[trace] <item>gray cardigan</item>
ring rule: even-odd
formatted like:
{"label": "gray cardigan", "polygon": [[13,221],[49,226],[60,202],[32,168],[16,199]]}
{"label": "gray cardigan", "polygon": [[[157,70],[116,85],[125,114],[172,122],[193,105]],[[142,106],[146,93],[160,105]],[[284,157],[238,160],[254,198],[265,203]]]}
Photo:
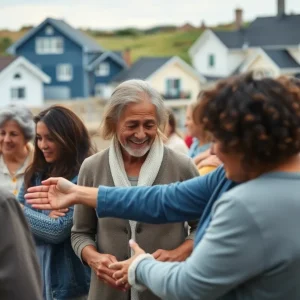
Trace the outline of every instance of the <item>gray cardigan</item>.
{"label": "gray cardigan", "polygon": [[[128,220],[109,218],[98,219],[94,209],[81,205],[76,205],[74,212],[73,225],[71,237],[73,249],[80,259],[83,248],[89,245],[94,245],[100,253],[108,253],[114,255],[119,261],[130,258],[130,250],[128,246],[128,242],[130,238],[130,226]],[[138,222],[136,228],[136,240],[142,248],[151,254],[158,249],[172,250],[176,248],[183,243],[186,238],[193,239],[197,224],[197,221],[189,222],[192,231],[188,237],[187,232],[187,227],[185,223],[162,224],[158,225],[148,224]],[[189,179],[199,175],[198,171],[190,158],[165,147],[163,160],[157,176],[153,185],[170,183]],[[110,186],[114,186],[114,184],[110,169],[108,156],[109,150],[107,149],[86,159],[82,165],[79,174],[78,184],[86,186],[97,187],[100,185]],[[101,300],[130,300],[129,292],[125,293],[112,288],[97,279],[96,275],[92,272],[89,300],[95,300],[101,298]],[[148,290],[139,294],[140,300],[155,300],[159,299]]]}

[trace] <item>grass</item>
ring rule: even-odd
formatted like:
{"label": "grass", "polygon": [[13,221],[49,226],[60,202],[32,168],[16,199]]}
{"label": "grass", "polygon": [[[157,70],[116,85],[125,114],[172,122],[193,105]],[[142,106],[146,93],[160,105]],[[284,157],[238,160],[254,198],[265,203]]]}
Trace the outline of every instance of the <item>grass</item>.
{"label": "grass", "polygon": [[143,56],[171,56],[176,55],[188,62],[190,62],[190,59],[188,55],[188,50],[194,42],[200,35],[202,32],[202,30],[194,30],[196,31],[183,32],[179,31],[167,32],[162,32],[153,34],[136,36],[132,37],[125,36],[125,37],[120,36],[104,37],[96,37],[96,40],[106,49],[122,51],[130,47],[132,60],[134,61]]}

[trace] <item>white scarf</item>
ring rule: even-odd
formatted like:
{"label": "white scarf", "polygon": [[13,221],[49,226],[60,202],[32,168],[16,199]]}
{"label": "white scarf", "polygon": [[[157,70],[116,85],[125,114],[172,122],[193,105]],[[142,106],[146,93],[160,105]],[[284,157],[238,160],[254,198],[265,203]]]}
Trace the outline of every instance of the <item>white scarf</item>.
{"label": "white scarf", "polygon": [[[151,186],[156,178],[160,168],[163,159],[164,149],[163,143],[160,137],[158,135],[154,141],[151,147],[146,159],[141,168],[138,179],[138,186]],[[111,144],[109,151],[109,164],[115,187],[116,186],[131,186],[130,182],[128,179],[124,166],[124,164],[120,148],[121,147],[116,137],[114,137]]]}

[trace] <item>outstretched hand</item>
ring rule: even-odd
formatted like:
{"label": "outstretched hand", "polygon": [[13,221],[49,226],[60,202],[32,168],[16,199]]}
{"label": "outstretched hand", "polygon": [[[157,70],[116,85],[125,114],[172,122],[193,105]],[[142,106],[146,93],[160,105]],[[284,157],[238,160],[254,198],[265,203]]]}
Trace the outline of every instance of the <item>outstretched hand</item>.
{"label": "outstretched hand", "polygon": [[42,182],[41,186],[30,187],[25,195],[26,202],[33,205],[31,206],[37,209],[52,210],[56,210],[69,207],[75,204],[76,197],[76,185],[69,181],[60,177],[55,178],[50,178]]}
{"label": "outstretched hand", "polygon": [[115,270],[117,271],[113,274],[113,278],[116,280],[116,284],[119,286],[126,285],[127,281],[128,283],[128,270],[131,264],[138,255],[146,253],[145,252],[145,251],[139,247],[139,246],[135,241],[131,240],[129,242],[130,247],[133,249],[135,254],[129,259],[121,262],[117,262],[110,265],[109,268]]}

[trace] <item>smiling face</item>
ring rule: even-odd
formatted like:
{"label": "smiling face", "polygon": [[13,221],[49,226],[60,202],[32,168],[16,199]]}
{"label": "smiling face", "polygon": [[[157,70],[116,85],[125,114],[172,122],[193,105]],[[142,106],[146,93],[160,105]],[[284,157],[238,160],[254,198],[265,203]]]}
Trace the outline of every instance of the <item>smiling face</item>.
{"label": "smiling face", "polygon": [[47,126],[46,126],[44,122],[40,121],[37,123],[36,130],[36,134],[37,144],[38,148],[42,151],[45,159],[48,163],[52,163],[58,160],[59,156],[59,148],[53,137],[49,131]]}
{"label": "smiling face", "polygon": [[118,121],[116,129],[118,139],[122,147],[130,156],[137,157],[143,157],[149,150],[156,136],[158,127],[157,125],[156,110],[155,106],[147,99],[143,99],[143,101],[139,103],[132,103],[128,105],[123,111],[119,120]]}
{"label": "smiling face", "polygon": [[23,132],[17,122],[12,120],[8,120],[10,121],[6,121],[0,129],[0,138],[1,150],[4,155],[6,154],[11,155],[16,155],[24,150],[25,145],[26,146],[27,142],[23,133]]}

